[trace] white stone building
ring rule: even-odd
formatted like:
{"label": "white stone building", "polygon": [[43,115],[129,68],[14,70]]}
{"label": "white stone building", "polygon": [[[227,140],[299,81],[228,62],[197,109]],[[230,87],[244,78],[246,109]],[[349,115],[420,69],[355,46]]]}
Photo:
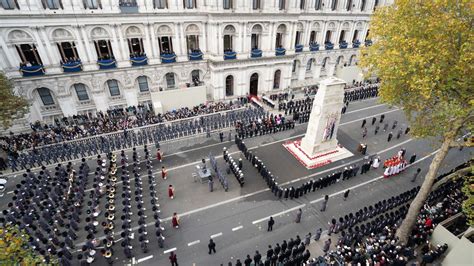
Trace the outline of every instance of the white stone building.
{"label": "white stone building", "polygon": [[260,94],[316,82],[323,77],[334,75],[337,67],[355,65],[358,45],[363,46],[367,38],[369,17],[375,8],[392,0],[0,0],[0,70],[13,79],[16,91],[32,103],[27,121],[41,120],[50,121],[55,117],[142,103],[152,104],[158,111],[215,100],[224,99],[251,94]]}

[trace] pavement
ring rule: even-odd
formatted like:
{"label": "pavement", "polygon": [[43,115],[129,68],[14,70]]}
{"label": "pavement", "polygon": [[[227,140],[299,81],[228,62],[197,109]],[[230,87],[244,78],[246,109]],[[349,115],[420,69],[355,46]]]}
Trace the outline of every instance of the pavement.
{"label": "pavement", "polygon": [[[245,185],[241,188],[234,177],[229,175],[229,189],[226,193],[217,181],[214,192],[208,192],[208,185],[193,181],[192,174],[202,158],[208,158],[209,154],[216,156],[219,167],[225,169],[225,163],[222,158],[222,150],[225,146],[236,160],[242,156],[233,141],[220,142],[216,133],[210,138],[201,137],[162,143],[161,150],[166,154],[162,163],[153,160],[156,176],[162,223],[165,228],[165,248],[160,249],[154,235],[155,231],[153,217],[150,210],[146,211],[149,237],[149,251],[146,255],[140,251],[138,240],[134,240],[134,258],[129,260],[124,257],[120,246],[116,244],[114,254],[117,265],[131,264],[150,265],[169,265],[168,256],[170,251],[175,251],[180,265],[226,265],[230,260],[234,263],[237,258],[244,259],[247,254],[253,255],[257,249],[264,255],[268,246],[297,235],[303,238],[309,232],[315,233],[317,228],[326,229],[329,220],[391,196],[398,194],[422,183],[424,177],[419,177],[415,184],[409,181],[413,172],[420,167],[425,174],[438,147],[436,140],[412,139],[410,134],[404,135],[399,139],[393,138],[391,142],[387,142],[388,132],[381,131],[374,136],[374,126],[370,125],[371,118],[385,113],[385,119],[391,124],[395,119],[404,130],[407,123],[402,111],[379,103],[377,98],[351,103],[346,113],[342,116],[338,137],[339,142],[352,152],[355,156],[315,169],[309,170],[302,166],[282,145],[286,141],[301,138],[306,130],[307,124],[297,124],[294,130],[287,131],[246,139],[245,142],[277,177],[278,183],[284,187],[295,186],[312,178],[319,178],[345,166],[361,163],[365,158],[356,151],[357,145],[361,142],[367,143],[369,155],[379,155],[383,160],[394,155],[402,148],[406,148],[408,157],[414,153],[418,154],[416,165],[408,168],[405,172],[387,179],[382,178],[382,169],[377,169],[305,195],[296,200],[278,200],[269,190],[264,181],[245,159],[243,169],[246,179]],[[465,149],[461,151],[453,149],[445,160],[440,170],[440,174],[471,158],[473,149]],[[0,199],[0,208],[4,210],[11,198],[14,187],[21,180],[19,176],[12,175],[8,181],[5,196]],[[327,236],[323,235],[321,240],[310,245],[311,256],[321,255],[321,246]],[[172,212],[177,212],[182,222],[178,230],[170,226]],[[330,195],[327,212],[319,212],[319,203],[326,194]],[[207,244],[212,237],[216,244],[217,254],[207,255]],[[272,232],[266,232],[267,220],[271,215],[276,221]],[[362,139],[361,122],[367,118],[368,137]],[[162,165],[167,167],[169,176],[167,180],[161,180],[159,172]],[[175,187],[175,197],[172,201],[167,195],[167,188],[170,183]],[[297,208],[302,208],[303,214],[301,223],[294,223]],[[351,192],[347,201],[342,201],[342,193],[350,187]],[[77,242],[79,249],[86,236],[81,233]],[[94,265],[105,265],[105,260],[97,257]],[[148,182],[143,180],[144,195],[148,195]],[[148,197],[144,197],[147,209],[151,209]],[[93,170],[96,163],[92,160],[88,162]],[[143,156],[142,147],[137,147],[139,154]],[[118,203],[117,210],[123,209]],[[121,195],[121,185],[117,194]],[[153,146],[150,153],[156,152]],[[137,220],[131,226],[137,226]],[[116,235],[121,232],[117,228]],[[393,132],[396,136],[397,127]]]}

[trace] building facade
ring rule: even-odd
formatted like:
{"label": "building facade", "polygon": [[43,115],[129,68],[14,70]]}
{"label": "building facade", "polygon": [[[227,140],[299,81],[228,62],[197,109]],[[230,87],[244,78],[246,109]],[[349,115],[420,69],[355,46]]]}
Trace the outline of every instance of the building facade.
{"label": "building facade", "polygon": [[334,74],[337,67],[355,65],[357,58],[358,48],[370,44],[368,23],[372,10],[392,0],[0,0],[0,68],[14,82],[15,92],[28,99],[31,105],[28,121],[44,120],[50,122],[53,118],[123,106],[150,104],[160,111],[181,106],[170,106],[167,102],[191,104],[200,99],[220,100],[249,94],[258,95],[310,83]]}

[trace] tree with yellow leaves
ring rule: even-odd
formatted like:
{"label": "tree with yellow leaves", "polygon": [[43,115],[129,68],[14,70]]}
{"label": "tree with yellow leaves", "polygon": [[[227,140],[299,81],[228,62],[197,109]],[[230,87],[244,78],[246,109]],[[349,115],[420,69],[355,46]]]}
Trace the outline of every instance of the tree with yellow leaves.
{"label": "tree with yellow leaves", "polygon": [[473,31],[474,17],[472,0],[396,0],[394,5],[378,8],[370,20],[370,33],[373,45],[361,50],[361,65],[368,73],[377,75],[381,80],[380,94],[381,101],[391,105],[402,107],[410,122],[413,135],[420,138],[430,137],[440,140],[440,147],[433,159],[420,190],[410,206],[408,213],[397,233],[401,243],[406,243],[417,216],[431,190],[436,178],[439,167],[452,147],[472,146],[472,141],[464,135],[472,130],[474,117],[474,74],[473,70],[474,64],[473,55],[474,35]]}
{"label": "tree with yellow leaves", "polygon": [[14,95],[13,91],[13,87],[10,81],[6,78],[4,74],[0,72],[0,102],[1,100],[0,109],[0,128],[6,128],[10,127],[13,119],[23,117],[26,112],[28,112],[28,102],[23,98],[19,96]]}
{"label": "tree with yellow leaves", "polygon": [[[12,226],[8,225],[4,227],[0,227],[0,265],[39,265],[44,264],[44,257],[38,254],[28,245],[28,241],[29,237],[24,231],[20,230],[17,226]],[[54,258],[52,263],[57,262]]]}

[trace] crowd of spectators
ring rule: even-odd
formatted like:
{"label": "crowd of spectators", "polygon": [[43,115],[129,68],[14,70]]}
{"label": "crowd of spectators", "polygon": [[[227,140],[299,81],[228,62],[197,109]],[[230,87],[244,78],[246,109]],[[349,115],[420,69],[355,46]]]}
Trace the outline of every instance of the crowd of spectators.
{"label": "crowd of spectators", "polygon": [[463,183],[462,179],[448,181],[440,186],[437,190],[432,192],[419,214],[415,225],[412,229],[409,239],[406,245],[399,244],[395,234],[398,227],[406,214],[409,206],[404,203],[400,208],[385,214],[368,223],[369,227],[362,225],[354,227],[354,230],[341,231],[335,249],[316,259],[314,259],[307,265],[315,265],[322,262],[330,264],[339,263],[346,265],[355,265],[359,264],[374,265],[406,265],[411,261],[417,260],[421,261],[421,265],[432,263],[442,255],[447,250],[447,245],[439,245],[433,246],[429,244],[429,239],[436,225],[455,214],[460,212],[462,208],[462,202],[465,197],[461,192],[461,188]]}
{"label": "crowd of spectators", "polygon": [[185,107],[161,113],[155,114],[151,107],[143,105],[112,109],[104,112],[100,111],[56,119],[53,124],[48,124],[38,121],[30,125],[33,132],[28,133],[16,134],[11,133],[7,136],[0,137],[0,147],[7,152],[22,150],[54,143],[107,133],[170,121],[198,116],[237,108],[241,106],[240,102],[236,101],[227,103],[223,102],[219,102],[203,104],[198,105],[191,108]]}

